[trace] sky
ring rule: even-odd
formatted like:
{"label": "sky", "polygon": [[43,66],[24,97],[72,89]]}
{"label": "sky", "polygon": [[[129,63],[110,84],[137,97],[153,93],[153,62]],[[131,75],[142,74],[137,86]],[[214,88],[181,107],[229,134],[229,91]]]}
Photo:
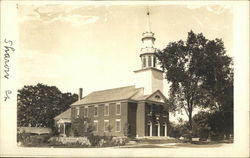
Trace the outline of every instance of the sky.
{"label": "sky", "polygon": [[34,85],[41,83],[52,86],[56,86],[63,92],[78,93],[79,87],[83,88],[83,95],[86,95],[93,91],[133,85],[134,70],[140,69],[141,61],[139,57],[141,45],[141,41],[142,33],[147,29],[147,20],[146,11],[149,6],[151,17],[151,29],[155,34],[156,39],[155,44],[155,48],[162,49],[170,42],[176,41],[181,39],[186,40],[188,31],[192,30],[196,33],[202,33],[209,39],[222,38],[228,55],[233,57],[233,15],[231,6],[211,5],[118,5],[21,5],[19,8],[19,42],[20,52],[18,60],[18,70],[19,74],[18,81],[18,88],[22,88],[25,85]]}

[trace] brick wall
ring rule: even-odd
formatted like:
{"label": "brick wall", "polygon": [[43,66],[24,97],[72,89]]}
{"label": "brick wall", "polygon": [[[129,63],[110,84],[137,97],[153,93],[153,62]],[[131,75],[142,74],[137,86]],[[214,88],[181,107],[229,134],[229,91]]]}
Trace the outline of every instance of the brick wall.
{"label": "brick wall", "polygon": [[[98,128],[97,132],[94,132],[94,134],[99,135],[107,135],[118,136],[122,136],[124,135],[124,131],[123,130],[127,122],[128,114],[128,103],[126,102],[118,102],[119,103],[121,104],[121,114],[119,115],[116,114],[116,104],[117,102],[112,102],[113,103],[98,104],[88,105],[88,113],[88,118],[90,118],[92,123],[95,121],[98,121]],[[104,120],[109,120],[109,123],[111,127],[111,132],[104,132]],[[120,119],[121,123],[121,128],[119,132],[116,131],[116,119]],[[108,116],[104,116],[104,108],[105,104],[108,104],[109,106],[109,114]],[[80,112],[79,117],[84,117],[84,107],[86,107],[87,105],[85,105],[80,107]],[[72,119],[76,118],[76,111],[74,107],[72,107]],[[98,115],[96,116],[94,116],[94,107],[97,106],[98,106]]]}
{"label": "brick wall", "polygon": [[135,103],[129,102],[128,105],[128,123],[130,126],[130,133],[132,137],[135,137],[136,135],[136,124],[137,126],[136,122],[137,123],[136,119],[137,117],[136,113],[137,115],[136,111],[137,113],[137,103]]}
{"label": "brick wall", "polygon": [[136,122],[136,136],[141,137],[145,136],[145,102],[138,102],[137,109],[136,115],[137,113]]}

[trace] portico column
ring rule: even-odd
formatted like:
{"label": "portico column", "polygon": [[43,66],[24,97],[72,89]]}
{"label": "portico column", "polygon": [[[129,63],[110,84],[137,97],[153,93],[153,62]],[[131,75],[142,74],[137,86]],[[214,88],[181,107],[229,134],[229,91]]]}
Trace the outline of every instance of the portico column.
{"label": "portico column", "polygon": [[66,124],[64,122],[64,135],[66,135]]}
{"label": "portico column", "polygon": [[150,136],[152,136],[152,122],[150,122]]}
{"label": "portico column", "polygon": [[165,136],[167,136],[167,125],[165,125]]}
{"label": "portico column", "polygon": [[158,136],[160,136],[160,123],[158,123]]}

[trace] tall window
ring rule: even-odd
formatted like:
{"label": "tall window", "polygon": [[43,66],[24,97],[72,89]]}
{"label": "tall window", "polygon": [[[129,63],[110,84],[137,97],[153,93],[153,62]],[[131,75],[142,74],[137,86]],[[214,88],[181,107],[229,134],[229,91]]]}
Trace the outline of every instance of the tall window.
{"label": "tall window", "polygon": [[94,116],[97,117],[98,115],[98,105],[95,105],[94,108]]}
{"label": "tall window", "polygon": [[143,68],[146,67],[146,57],[144,57],[142,58],[143,62]]}
{"label": "tall window", "polygon": [[98,120],[94,120],[94,131],[97,132],[98,130]]}
{"label": "tall window", "polygon": [[104,120],[104,132],[108,132],[109,130],[109,120]]}
{"label": "tall window", "polygon": [[88,107],[84,107],[84,117],[88,117]]}
{"label": "tall window", "polygon": [[151,67],[152,65],[152,59],[151,58],[153,57],[149,56],[148,57],[148,67]]}
{"label": "tall window", "polygon": [[156,57],[154,55],[153,60],[153,67],[156,67]]}
{"label": "tall window", "polygon": [[120,115],[121,113],[121,104],[120,103],[116,103],[116,115]]}
{"label": "tall window", "polygon": [[105,104],[104,109],[104,116],[108,116],[109,114],[109,104]]}
{"label": "tall window", "polygon": [[120,119],[116,119],[116,125],[115,123],[116,127],[116,132],[120,132],[121,130],[121,120]]}
{"label": "tall window", "polygon": [[79,118],[80,110],[80,108],[78,107],[76,107],[76,117]]}

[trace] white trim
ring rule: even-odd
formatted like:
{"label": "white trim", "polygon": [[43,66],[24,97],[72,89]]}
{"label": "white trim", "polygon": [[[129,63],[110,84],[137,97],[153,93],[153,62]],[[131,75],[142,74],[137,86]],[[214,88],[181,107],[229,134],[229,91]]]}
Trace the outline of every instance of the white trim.
{"label": "white trim", "polygon": [[[119,102],[118,102],[114,105],[116,105],[116,115],[121,115],[121,103]],[[120,110],[118,114],[117,111],[117,105],[119,105],[120,106]]]}
{"label": "white trim", "polygon": [[104,120],[104,132],[108,132],[108,130],[105,130],[105,122],[107,122],[108,123],[108,127],[109,125],[109,120]]}
{"label": "white trim", "polygon": [[[115,132],[121,132],[121,119],[115,119]],[[119,131],[117,129],[117,122],[120,122]]]}
{"label": "white trim", "polygon": [[[109,104],[105,103],[107,104],[104,104],[104,116],[109,116]],[[107,115],[106,113],[106,107],[108,107]]]}

